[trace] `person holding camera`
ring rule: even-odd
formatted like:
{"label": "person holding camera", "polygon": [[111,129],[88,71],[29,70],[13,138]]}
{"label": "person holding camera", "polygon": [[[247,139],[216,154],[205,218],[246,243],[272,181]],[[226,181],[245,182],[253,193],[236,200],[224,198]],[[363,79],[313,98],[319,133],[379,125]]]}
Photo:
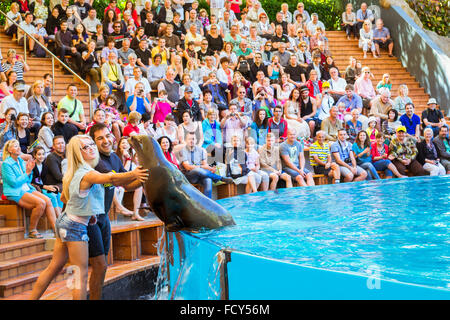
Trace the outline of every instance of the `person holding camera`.
{"label": "person holding camera", "polygon": [[271,95],[267,94],[266,89],[263,87],[259,87],[257,90],[254,101],[253,102],[253,112],[256,112],[261,109],[265,109],[270,118],[273,114],[273,109],[274,109],[276,105]]}
{"label": "person holding camera", "polygon": [[17,129],[15,125],[16,117],[16,111],[14,108],[10,107],[5,112],[5,120],[4,122],[0,124],[0,158],[2,157],[3,153],[3,148],[7,141],[18,138],[17,137]]}
{"label": "person holding camera", "polygon": [[359,181],[363,181],[367,178],[367,173],[364,169],[357,165],[355,157],[352,148],[351,144],[346,140],[347,134],[345,129],[339,129],[338,134],[338,140],[332,144],[331,143],[330,149],[335,161],[339,167],[341,173],[341,177],[343,177],[345,182]]}
{"label": "person holding camera", "polygon": [[141,82],[137,82],[135,86],[134,94],[128,97],[126,101],[126,104],[128,113],[135,111],[139,112],[141,115],[147,112],[151,114],[151,104],[147,97],[145,95],[144,86]]}
{"label": "person holding camera", "polygon": [[229,91],[227,83],[220,82],[217,78],[216,72],[209,72],[209,78],[203,84],[201,88],[203,91],[208,90],[212,93],[213,101],[218,107],[221,118],[225,116],[225,112],[228,108],[228,100],[227,96]]}
{"label": "person holding camera", "polygon": [[226,147],[231,147],[231,138],[237,135],[242,142],[244,138],[244,130],[247,125],[247,119],[243,115],[238,112],[238,105],[235,103],[230,103],[229,110],[226,111],[226,115],[222,119],[220,124],[223,134],[224,142]]}
{"label": "person holding camera", "polygon": [[183,113],[188,110],[193,120],[193,121],[197,121],[201,122],[203,120],[201,112],[200,107],[197,101],[193,99],[193,89],[190,85],[184,88],[184,97],[178,102],[175,115],[180,125],[183,121]]}

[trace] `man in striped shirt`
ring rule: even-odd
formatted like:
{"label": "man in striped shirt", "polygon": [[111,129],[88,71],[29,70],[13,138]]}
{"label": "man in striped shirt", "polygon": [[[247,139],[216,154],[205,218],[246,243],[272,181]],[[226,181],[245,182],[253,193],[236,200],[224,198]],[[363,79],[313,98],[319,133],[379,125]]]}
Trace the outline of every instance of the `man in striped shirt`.
{"label": "man in striped shirt", "polygon": [[334,179],[334,183],[340,183],[340,170],[338,165],[332,161],[329,145],[325,140],[326,136],[323,130],[317,132],[316,136],[317,140],[310,147],[309,151],[310,159],[310,163],[313,168],[315,174],[323,174]]}

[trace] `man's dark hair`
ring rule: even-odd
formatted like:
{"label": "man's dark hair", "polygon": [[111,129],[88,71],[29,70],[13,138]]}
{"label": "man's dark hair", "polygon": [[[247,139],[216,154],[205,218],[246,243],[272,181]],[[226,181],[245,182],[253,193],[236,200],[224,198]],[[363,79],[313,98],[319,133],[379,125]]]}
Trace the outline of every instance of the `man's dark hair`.
{"label": "man's dark hair", "polygon": [[63,139],[65,142],[64,136],[61,135],[57,135],[53,137],[53,145],[54,143],[57,139]]}
{"label": "man's dark hair", "polygon": [[345,88],[345,90],[349,90],[354,91],[354,86],[351,84],[347,84]]}
{"label": "man's dark hair", "polygon": [[103,130],[104,128],[108,128],[105,124],[101,123],[96,123],[98,124],[94,124],[89,131],[89,134],[91,138],[95,141],[95,132],[100,131],[98,130]]}

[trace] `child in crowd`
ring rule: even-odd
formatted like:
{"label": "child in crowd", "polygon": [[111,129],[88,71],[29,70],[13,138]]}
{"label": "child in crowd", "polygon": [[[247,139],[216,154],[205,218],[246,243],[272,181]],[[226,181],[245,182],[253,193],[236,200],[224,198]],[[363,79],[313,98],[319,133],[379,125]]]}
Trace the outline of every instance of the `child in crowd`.
{"label": "child in crowd", "polygon": [[368,127],[366,130],[370,140],[371,145],[372,144],[376,142],[376,137],[378,133],[379,133],[377,129],[376,130],[377,121],[375,117],[369,117],[368,122]]}
{"label": "child in crowd", "polygon": [[158,92],[158,98],[155,99],[153,104],[151,107],[152,111],[151,116],[151,122],[155,124],[156,128],[161,127],[164,125],[164,121],[167,115],[171,113],[172,113],[172,107],[176,107],[175,106],[172,102],[167,99],[167,92],[164,90],[162,90]]}
{"label": "child in crowd", "polygon": [[45,162],[46,156],[44,147],[37,145],[33,150],[32,155],[35,162],[35,166],[33,169],[32,185],[38,190],[47,196],[51,200],[52,204],[55,209],[56,217],[57,217],[62,213],[63,203],[60,198],[61,196],[61,190],[55,185],[45,185],[45,177],[48,172],[48,168]]}
{"label": "child in crowd", "polygon": [[209,27],[210,23],[207,12],[204,8],[202,8],[199,13],[199,19],[202,23],[203,26],[206,30]]}

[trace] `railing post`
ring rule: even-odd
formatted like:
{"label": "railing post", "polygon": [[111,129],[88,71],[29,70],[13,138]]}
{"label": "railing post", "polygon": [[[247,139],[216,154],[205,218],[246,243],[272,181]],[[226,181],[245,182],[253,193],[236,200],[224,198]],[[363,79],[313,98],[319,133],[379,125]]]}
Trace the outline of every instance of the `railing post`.
{"label": "railing post", "polygon": [[27,63],[27,44],[26,46],[27,40],[25,32],[24,35],[24,62]]}
{"label": "railing post", "polygon": [[55,67],[54,58],[52,55],[52,92],[56,91],[55,90]]}

